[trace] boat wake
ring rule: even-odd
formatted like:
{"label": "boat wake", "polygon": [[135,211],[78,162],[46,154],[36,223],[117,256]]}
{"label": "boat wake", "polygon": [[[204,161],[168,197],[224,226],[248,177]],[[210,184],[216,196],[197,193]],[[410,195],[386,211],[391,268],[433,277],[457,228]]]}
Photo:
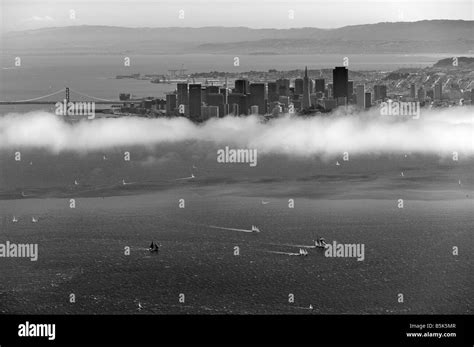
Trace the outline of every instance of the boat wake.
{"label": "boat wake", "polygon": [[299,256],[302,255],[298,252],[299,253],[289,252],[274,251],[262,250],[264,252],[268,253],[284,255],[291,256]]}
{"label": "boat wake", "polygon": [[250,229],[244,229],[232,228],[222,227],[210,225],[208,227],[216,229],[225,230],[234,231],[238,231],[242,232],[251,233],[255,232],[254,230]]}

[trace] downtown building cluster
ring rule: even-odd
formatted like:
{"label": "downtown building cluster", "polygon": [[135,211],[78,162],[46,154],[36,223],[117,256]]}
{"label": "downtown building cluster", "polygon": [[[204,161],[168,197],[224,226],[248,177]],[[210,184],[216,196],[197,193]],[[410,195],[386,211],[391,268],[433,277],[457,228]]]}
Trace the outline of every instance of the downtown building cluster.
{"label": "downtown building cluster", "polygon": [[[166,95],[166,116],[183,116],[197,122],[206,120],[215,117],[223,117],[227,115],[266,115],[277,116],[283,113],[296,113],[305,114],[317,112],[327,112],[339,106],[345,106],[349,104],[355,104],[367,109],[372,103],[371,93],[365,91],[365,86],[356,86],[356,94],[353,81],[348,80],[348,69],[344,67],[336,67],[333,71],[333,81],[327,84],[324,78],[315,79],[309,78],[307,68],[305,69],[304,76],[293,80],[282,78],[275,81],[253,83],[246,79],[235,79],[233,89],[226,86],[204,85],[197,83],[178,83],[176,91]],[[376,98],[384,99],[386,95],[386,86],[377,86],[376,93]]]}
{"label": "downtown building cluster", "polygon": [[[277,117],[282,114],[315,114],[329,112],[338,107],[351,105],[360,110],[364,110],[389,99],[400,101],[418,101],[422,106],[427,102],[435,106],[449,99],[443,91],[443,85],[439,80],[434,83],[432,88],[425,89],[423,85],[418,86],[413,81],[405,87],[406,93],[391,85],[389,79],[373,81],[365,79],[356,82],[349,80],[349,70],[343,66],[332,68],[332,80],[327,81],[323,76],[314,79],[309,77],[307,67],[303,75],[293,79],[285,78],[279,78],[273,81],[259,82],[252,82],[246,78],[238,78],[233,81],[233,87],[228,86],[227,79],[218,85],[197,83],[179,82],[175,91],[166,95],[166,99],[144,99],[137,107],[132,103],[125,101],[123,111],[138,114],[149,115],[151,110],[156,115],[171,117],[179,116],[187,118],[195,122],[201,122],[211,118],[221,118],[227,115],[245,116],[250,115],[262,115],[272,117]],[[465,95],[472,105],[473,94],[472,89]],[[126,100],[130,96],[121,94],[119,99]],[[394,89],[389,96],[387,91],[388,87]],[[411,79],[403,76],[404,84]],[[397,81],[397,85],[403,84]]]}

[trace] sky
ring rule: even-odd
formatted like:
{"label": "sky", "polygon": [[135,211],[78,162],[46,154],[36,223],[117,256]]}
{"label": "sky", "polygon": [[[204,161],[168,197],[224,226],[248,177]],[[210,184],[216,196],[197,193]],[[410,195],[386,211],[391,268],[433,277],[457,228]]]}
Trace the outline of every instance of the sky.
{"label": "sky", "polygon": [[432,19],[453,19],[474,20],[474,0],[0,0],[1,21],[0,26],[2,32],[33,29],[45,27],[80,25],[101,25],[135,27],[191,27],[214,26],[242,26],[254,28],[298,28],[303,27],[334,28],[350,25],[384,22],[413,21]]}

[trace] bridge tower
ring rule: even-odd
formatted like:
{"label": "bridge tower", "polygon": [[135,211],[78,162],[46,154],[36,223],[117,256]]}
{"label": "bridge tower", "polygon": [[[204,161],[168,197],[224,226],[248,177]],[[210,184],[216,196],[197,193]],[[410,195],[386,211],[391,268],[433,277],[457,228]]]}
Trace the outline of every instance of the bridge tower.
{"label": "bridge tower", "polygon": [[69,102],[70,98],[70,92],[68,87],[65,88],[66,96],[66,106]]}

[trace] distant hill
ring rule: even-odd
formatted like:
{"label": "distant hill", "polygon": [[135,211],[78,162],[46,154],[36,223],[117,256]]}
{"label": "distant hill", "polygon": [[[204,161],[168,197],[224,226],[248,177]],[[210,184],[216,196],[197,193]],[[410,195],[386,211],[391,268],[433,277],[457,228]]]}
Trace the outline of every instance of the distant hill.
{"label": "distant hill", "polygon": [[474,69],[474,58],[468,57],[457,57],[457,65],[453,65],[454,62],[453,58],[448,58],[440,60],[432,66],[435,68],[453,68],[470,69]]}
{"label": "distant hill", "polygon": [[303,28],[293,29],[254,29],[242,27],[164,28],[132,28],[101,26],[84,26],[58,27],[7,33],[1,37],[1,45],[4,51],[27,54],[124,54],[209,53],[271,54],[360,53],[465,53],[474,49],[474,21],[450,20],[434,20],[430,21],[384,23],[350,26],[334,29]]}

